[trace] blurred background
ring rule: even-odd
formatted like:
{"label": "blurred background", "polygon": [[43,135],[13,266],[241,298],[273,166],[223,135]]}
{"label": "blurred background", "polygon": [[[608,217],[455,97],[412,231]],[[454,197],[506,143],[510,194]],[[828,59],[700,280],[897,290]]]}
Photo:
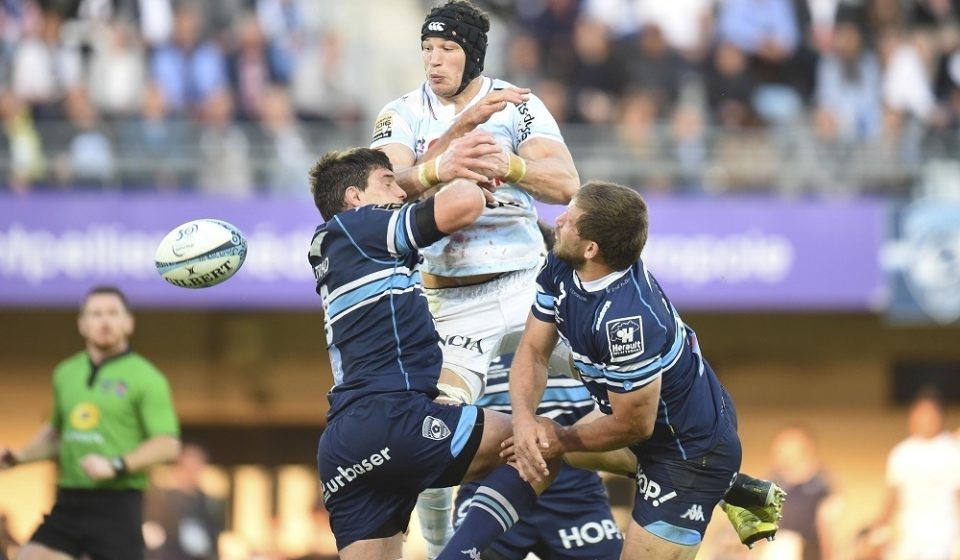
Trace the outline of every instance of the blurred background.
{"label": "blurred background", "polygon": [[[794,529],[801,537],[817,524],[833,558],[881,558],[889,533],[860,534],[882,510],[888,453],[908,435],[908,405],[920,388],[934,387],[947,403],[943,429],[960,429],[960,1],[944,0],[477,0],[493,17],[485,73],[534,90],[557,118],[582,177],[628,183],[649,198],[653,225],[644,258],[700,338],[701,347],[738,404],[746,472],[772,476],[802,462],[829,481],[817,499],[795,494],[788,503],[813,504]],[[189,450],[177,465],[156,471],[145,532],[155,558],[283,559],[336,557],[324,510],[316,501],[315,449],[323,424],[330,378],[320,305],[305,256],[317,216],[306,183],[307,168],[327,149],[368,144],[374,118],[383,105],[420,84],[419,28],[430,3],[418,0],[0,0],[0,442],[19,448],[50,413],[50,372],[60,360],[81,348],[74,320],[80,298],[93,284],[114,283],[130,294],[138,319],[134,347],[169,375]],[[153,251],[163,235],[177,224],[203,216],[228,220],[247,234],[250,250],[244,269],[226,285],[190,292],[164,284],[153,269]],[[0,474],[0,546],[28,539],[55,496],[53,465],[33,465]],[[748,554],[718,511],[700,558],[799,558],[791,535]],[[632,484],[611,478],[611,500],[626,521],[632,499]],[[408,544],[411,559],[423,553],[415,525]],[[551,221],[561,209],[541,205],[541,216]]]}

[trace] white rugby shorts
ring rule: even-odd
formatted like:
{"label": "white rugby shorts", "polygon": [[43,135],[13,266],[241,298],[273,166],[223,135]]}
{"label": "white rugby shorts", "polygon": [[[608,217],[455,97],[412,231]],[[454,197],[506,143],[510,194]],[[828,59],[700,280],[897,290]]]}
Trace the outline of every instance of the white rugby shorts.
{"label": "white rugby shorts", "polygon": [[460,376],[472,389],[477,398],[482,395],[490,362],[499,352],[501,340],[507,333],[522,331],[536,295],[536,279],[539,268],[509,272],[485,283],[470,286],[424,290],[440,336],[445,368]]}

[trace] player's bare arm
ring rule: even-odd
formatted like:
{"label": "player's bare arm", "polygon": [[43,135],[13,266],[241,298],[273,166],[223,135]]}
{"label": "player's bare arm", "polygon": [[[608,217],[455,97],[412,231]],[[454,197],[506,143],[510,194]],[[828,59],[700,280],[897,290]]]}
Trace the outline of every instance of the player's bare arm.
{"label": "player's bare arm", "polygon": [[146,440],[139,446],[130,452],[118,458],[110,458],[95,454],[86,455],[81,460],[81,466],[90,478],[94,480],[108,480],[129,473],[136,473],[141,472],[155,465],[174,461],[179,454],[181,445],[179,438],[168,435],[159,435]]}
{"label": "player's bare arm", "polygon": [[[560,448],[557,452],[582,452],[611,451],[639,443],[650,438],[654,430],[659,403],[662,378],[658,375],[655,379],[640,389],[627,393],[609,393],[610,405],[613,413],[585,422],[581,421],[571,427],[562,429],[559,435]],[[550,450],[546,450],[544,454],[548,460],[552,454]]]}
{"label": "player's bare arm", "polygon": [[549,474],[546,461],[540,449],[550,436],[548,428],[537,421],[536,410],[542,398],[547,380],[549,359],[558,339],[557,329],[555,324],[538,320],[530,313],[527,319],[523,335],[519,344],[510,373],[509,389],[511,398],[514,435],[513,442],[517,467],[522,477],[529,481],[538,481]]}
{"label": "player's bare arm", "polygon": [[32,440],[19,451],[6,448],[0,449],[0,470],[11,468],[19,464],[27,463],[51,459],[57,455],[59,444],[59,435],[52,425],[48,423],[42,426]]}
{"label": "player's bare arm", "polygon": [[460,179],[445,186],[434,198],[434,212],[437,228],[442,232],[446,234],[452,233],[473,223],[480,216],[487,204],[493,202],[492,194],[469,181]]}
{"label": "player's bare arm", "polygon": [[568,148],[561,142],[546,138],[532,138],[521,144],[516,155],[508,154],[509,161],[507,170],[500,177],[507,182],[513,183],[524,189],[539,201],[554,204],[568,204],[579,187],[580,183],[579,176]]}

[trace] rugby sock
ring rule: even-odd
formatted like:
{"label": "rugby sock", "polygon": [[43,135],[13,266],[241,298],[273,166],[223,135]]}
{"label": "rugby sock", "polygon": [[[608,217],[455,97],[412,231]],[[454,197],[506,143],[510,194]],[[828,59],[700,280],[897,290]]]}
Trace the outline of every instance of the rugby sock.
{"label": "rugby sock", "polygon": [[427,560],[434,560],[453,535],[452,519],[453,499],[453,488],[434,488],[425,490],[418,497],[416,509],[420,524],[422,534],[427,544]]}
{"label": "rugby sock", "polygon": [[521,479],[518,472],[512,467],[505,465],[497,469],[482,481],[473,498],[463,521],[437,560],[447,560],[478,559],[480,555],[491,543],[508,530],[524,515],[533,509],[537,500],[537,495],[531,485]]}
{"label": "rugby sock", "polygon": [[768,481],[754,478],[743,473],[739,473],[736,477],[733,483],[724,496],[723,501],[732,505],[744,508],[752,506],[764,506],[769,505],[772,483]]}

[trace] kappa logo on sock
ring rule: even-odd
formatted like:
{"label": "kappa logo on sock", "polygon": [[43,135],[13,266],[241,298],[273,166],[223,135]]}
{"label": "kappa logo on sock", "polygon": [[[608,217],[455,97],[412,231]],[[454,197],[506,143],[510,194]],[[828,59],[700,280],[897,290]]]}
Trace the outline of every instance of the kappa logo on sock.
{"label": "kappa logo on sock", "polygon": [[461,553],[465,555],[472,560],[480,560],[481,558],[480,553],[476,547],[466,550],[461,550]]}
{"label": "kappa logo on sock", "polygon": [[451,435],[451,431],[443,421],[437,418],[430,416],[425,416],[422,426],[422,436],[430,440],[441,441],[445,439]]}

